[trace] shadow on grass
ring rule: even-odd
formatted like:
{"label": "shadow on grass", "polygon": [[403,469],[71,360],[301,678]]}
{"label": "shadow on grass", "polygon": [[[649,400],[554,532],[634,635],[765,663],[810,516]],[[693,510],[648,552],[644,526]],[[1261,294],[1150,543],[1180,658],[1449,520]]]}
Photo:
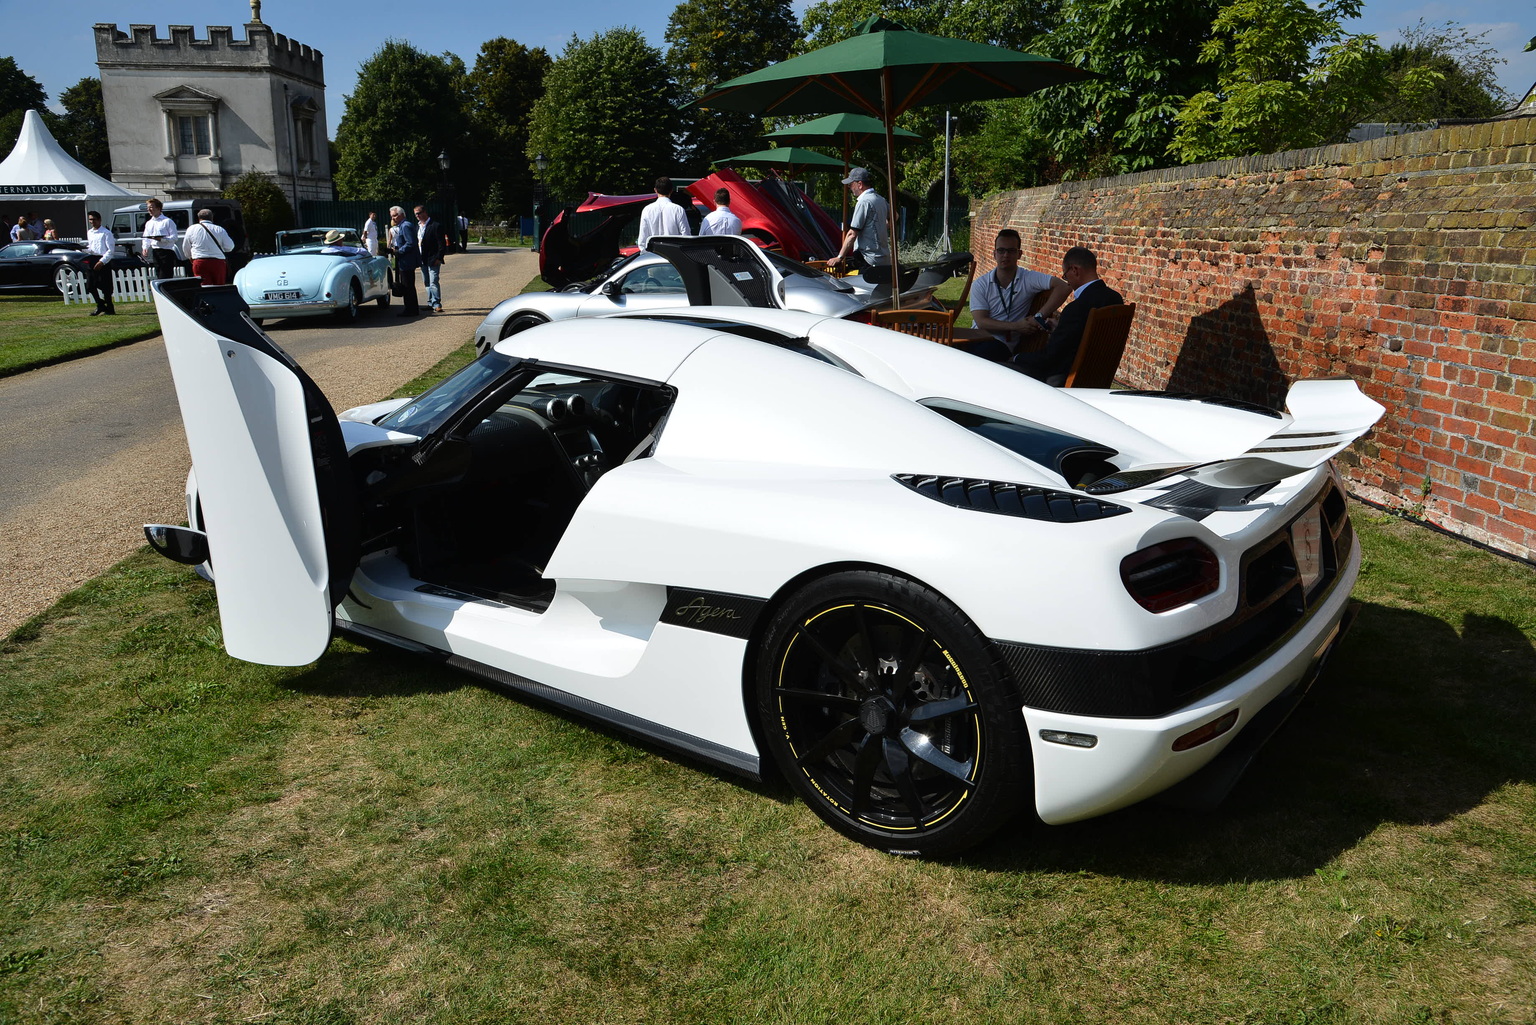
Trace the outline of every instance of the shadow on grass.
{"label": "shadow on grass", "polygon": [[1467,615],[1459,635],[1443,621],[1407,610],[1367,603],[1355,627],[1309,695],[1280,733],[1266,746],[1226,802],[1211,813],[1196,813],[1159,806],[1155,799],[1095,820],[1060,827],[1016,826],[965,861],[976,867],[1001,871],[1087,872],[1184,884],[1210,884],[1310,876],[1384,824],[1440,824],[1475,808],[1506,783],[1536,780],[1536,753],[1529,741],[1530,723],[1536,719],[1536,650],[1517,626],[1501,619]]}
{"label": "shadow on grass", "polygon": [[781,804],[791,803],[795,795],[770,767],[764,780],[755,781],[582,715],[577,712],[437,663],[431,656],[409,654],[383,642],[370,642],[348,635],[346,648],[334,646],[315,664],[281,682],[281,686],[296,693],[329,698],[385,698],[456,691],[465,686],[476,686],[505,700],[517,702],[601,736],[740,787]]}

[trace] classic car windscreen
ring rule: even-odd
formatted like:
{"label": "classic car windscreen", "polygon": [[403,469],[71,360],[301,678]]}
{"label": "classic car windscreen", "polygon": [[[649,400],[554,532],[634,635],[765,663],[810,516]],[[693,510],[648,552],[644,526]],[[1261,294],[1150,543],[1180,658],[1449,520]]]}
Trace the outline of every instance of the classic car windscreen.
{"label": "classic car windscreen", "polygon": [[493,381],[502,376],[513,363],[511,358],[492,351],[441,382],[417,398],[377,421],[380,426],[405,433],[424,437],[436,429]]}
{"label": "classic car windscreen", "polygon": [[957,424],[1041,466],[1055,471],[1070,483],[1076,485],[1096,479],[1117,469],[1106,461],[1118,452],[1106,446],[1015,417],[952,400],[931,398],[922,400],[921,404]]}

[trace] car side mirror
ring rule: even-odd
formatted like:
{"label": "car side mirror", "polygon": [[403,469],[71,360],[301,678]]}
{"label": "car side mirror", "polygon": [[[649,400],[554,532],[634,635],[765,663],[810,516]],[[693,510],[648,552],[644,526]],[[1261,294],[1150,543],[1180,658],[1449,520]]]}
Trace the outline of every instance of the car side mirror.
{"label": "car side mirror", "polygon": [[620,284],[617,280],[611,279],[602,284],[600,288],[601,293],[611,298],[616,297],[621,294],[621,288]]}
{"label": "car side mirror", "polygon": [[205,533],[186,527],[157,524],[146,524],[143,529],[148,543],[159,554],[175,562],[190,565],[199,565],[209,560],[207,537]]}

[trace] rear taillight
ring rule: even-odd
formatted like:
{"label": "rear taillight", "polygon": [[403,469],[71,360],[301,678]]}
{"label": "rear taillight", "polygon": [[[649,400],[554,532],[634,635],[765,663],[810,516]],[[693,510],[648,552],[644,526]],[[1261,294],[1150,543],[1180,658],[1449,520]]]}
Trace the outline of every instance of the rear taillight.
{"label": "rear taillight", "polygon": [[1217,591],[1220,580],[1220,563],[1214,552],[1197,539],[1184,538],[1154,545],[1126,557],[1121,564],[1121,576],[1126,589],[1138,604],[1155,613],[1178,607]]}

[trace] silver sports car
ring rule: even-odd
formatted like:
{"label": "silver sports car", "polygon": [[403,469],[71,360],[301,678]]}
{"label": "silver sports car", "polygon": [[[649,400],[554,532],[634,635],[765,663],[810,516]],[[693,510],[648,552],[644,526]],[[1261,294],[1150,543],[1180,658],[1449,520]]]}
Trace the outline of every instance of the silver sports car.
{"label": "silver sports car", "polygon": [[[498,342],[530,327],[554,321],[624,312],[645,312],[690,305],[683,278],[671,260],[692,247],[714,247],[722,236],[691,238],[655,239],[666,244],[660,250],[644,251],[620,259],[595,278],[553,291],[525,293],[506,299],[493,308],[475,331],[477,353],[483,355]],[[758,305],[857,320],[872,310],[889,306],[889,289],[867,281],[859,275],[837,278],[771,251],[763,252],[781,280],[782,290],[769,292]],[[958,253],[904,275],[903,309],[931,305],[935,287],[969,265],[969,253]]]}

